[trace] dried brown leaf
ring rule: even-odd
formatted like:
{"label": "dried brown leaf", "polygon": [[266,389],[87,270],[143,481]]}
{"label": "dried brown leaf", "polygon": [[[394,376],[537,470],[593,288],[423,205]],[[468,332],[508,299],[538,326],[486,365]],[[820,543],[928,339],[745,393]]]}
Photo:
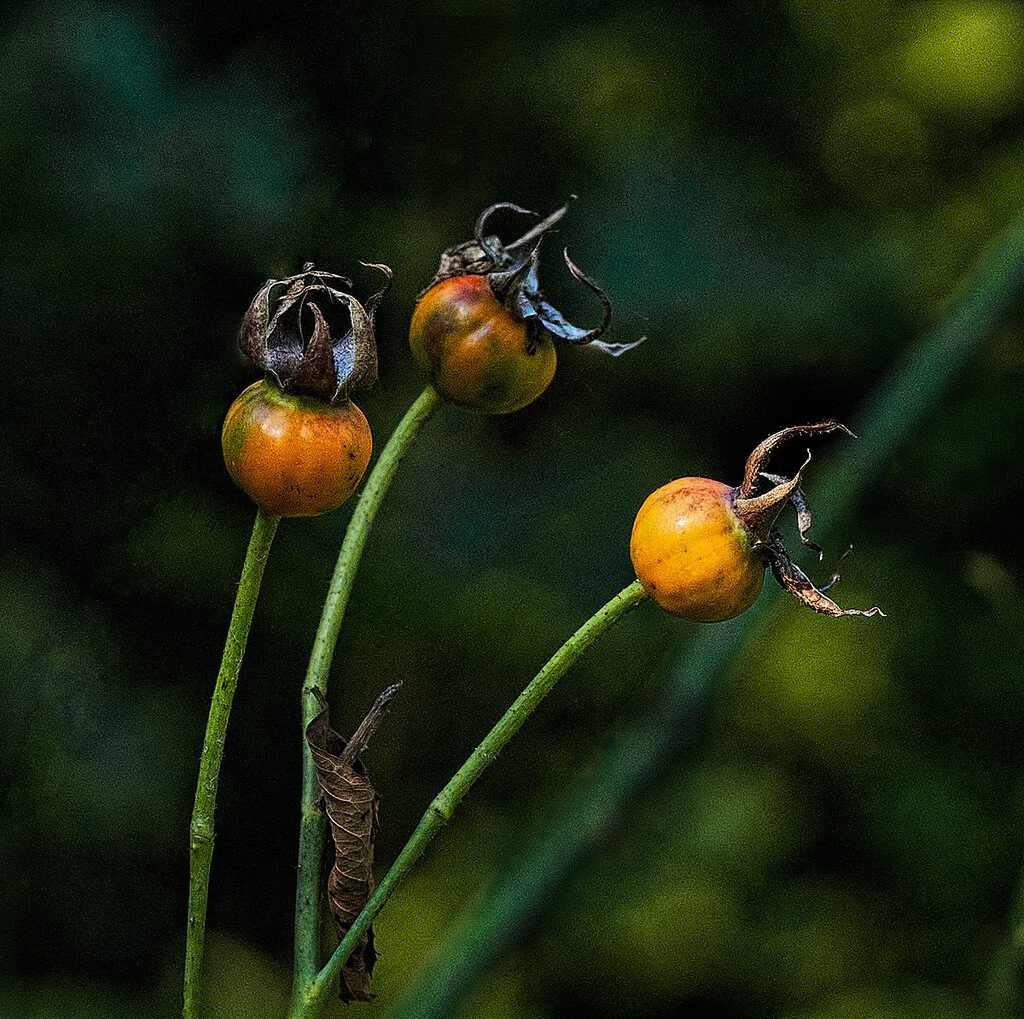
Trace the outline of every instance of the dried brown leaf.
{"label": "dried brown leaf", "polygon": [[[373,853],[377,822],[377,797],[358,755],[364,750],[387,704],[397,691],[397,683],[382,693],[351,739],[347,741],[330,727],[328,706],[321,691],[314,687],[312,691],[323,709],[307,727],[306,736],[323,794],[323,807],[329,820],[335,853],[327,884],[328,902],[338,935],[343,938],[368,901],[374,889]],[[370,980],[376,956],[371,928],[352,954],[341,972],[340,995],[344,1001],[371,1001]]]}

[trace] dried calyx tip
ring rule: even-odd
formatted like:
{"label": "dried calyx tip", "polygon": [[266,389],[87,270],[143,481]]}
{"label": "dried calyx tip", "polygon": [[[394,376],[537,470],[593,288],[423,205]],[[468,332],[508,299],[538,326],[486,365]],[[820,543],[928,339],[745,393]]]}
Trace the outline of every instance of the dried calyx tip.
{"label": "dried calyx tip", "polygon": [[443,253],[439,268],[430,286],[420,294],[421,298],[434,286],[450,278],[469,275],[486,277],[494,297],[520,320],[531,320],[555,337],[576,345],[588,345],[605,353],[619,355],[642,341],[626,344],[608,344],[598,339],[607,331],[611,317],[611,304],[601,287],[574,263],[565,250],[563,255],[572,276],[594,292],[602,303],[603,313],[601,323],[593,329],[580,328],[567,321],[560,312],[542,297],[538,276],[538,260],[540,244],[548,231],[562,219],[576,195],[571,195],[568,202],[537,223],[515,241],[505,246],[497,236],[484,234],[491,213],[504,209],[527,215],[539,215],[510,201],[495,203],[483,211],[476,221],[473,240],[451,247]]}
{"label": "dried calyx tip", "polygon": [[607,329],[611,322],[612,310],[611,302],[601,287],[590,277],[582,271],[570,257],[566,246],[563,250],[563,258],[572,276],[585,285],[599,298],[603,308],[603,317],[600,325],[581,336],[575,338],[567,337],[572,342],[579,344],[589,344],[599,338]]}
{"label": "dried calyx tip", "polygon": [[759,546],[765,555],[776,579],[788,592],[813,610],[833,617],[850,616],[886,616],[877,605],[867,610],[851,609],[843,609],[823,592],[839,580],[837,572],[822,588],[817,587],[792,560],[783,546],[776,531],[769,540]]}
{"label": "dried calyx tip", "polygon": [[542,236],[562,219],[568,211],[569,205],[577,196],[573,194],[569,196],[567,203],[547,216],[515,241],[506,246],[506,252],[523,246]]}
{"label": "dried calyx tip", "polygon": [[[474,227],[474,237],[478,245],[490,258],[496,267],[504,261],[500,248],[500,241],[498,248],[494,248],[488,241],[484,234],[484,229],[487,221],[494,212],[503,209],[508,209],[526,215],[537,216],[538,213],[510,202],[500,202],[487,207],[479,216]],[[532,231],[524,236],[529,237],[537,228]],[[522,237],[515,245],[523,243]]]}
{"label": "dried calyx tip", "polygon": [[761,442],[752,452],[748,458],[742,483],[737,492],[738,499],[747,499],[753,494],[760,476],[772,452],[784,442],[794,437],[828,433],[839,430],[843,431],[852,436],[852,432],[838,421],[826,420],[819,423],[788,427],[773,434]]}
{"label": "dried calyx tip", "polygon": [[[353,286],[349,280],[335,273],[315,270],[312,263],[305,263],[302,272],[284,279],[268,280],[252,301],[240,328],[239,343],[243,352],[283,390],[308,394],[331,404],[346,398],[350,390],[370,388],[377,379],[377,363],[373,324],[373,312],[391,285],[391,268],[379,263],[362,263],[383,272],[387,278],[385,286],[368,300],[365,306],[344,289]],[[332,328],[324,313],[336,302],[347,307],[350,328]],[[313,327],[308,338],[303,325],[303,313],[312,313]]]}
{"label": "dried calyx tip", "polygon": [[[788,496],[797,513],[797,520],[800,539],[804,545],[819,553],[819,562],[824,556],[823,549],[807,537],[807,532],[810,528],[812,521],[811,512],[805,495],[799,487],[793,486]],[[781,476],[762,471],[761,476],[777,486],[789,484],[789,480]],[[795,481],[800,478],[802,472],[810,462],[811,456],[808,449],[808,456],[804,463],[798,471]]]}
{"label": "dried calyx tip", "polygon": [[[865,616],[886,615],[876,606],[867,610],[843,609],[823,592],[839,580],[838,570],[823,587],[816,586],[792,560],[782,543],[779,532],[773,529],[774,522],[785,503],[790,502],[795,506],[801,542],[819,553],[819,562],[823,555],[821,548],[806,537],[812,520],[808,501],[799,486],[802,474],[812,456],[809,449],[807,458],[791,479],[762,470],[772,451],[783,442],[793,437],[841,431],[853,436],[850,430],[837,421],[829,420],[814,424],[790,427],[775,433],[757,446],[748,459],[742,485],[735,491],[734,506],[743,526],[766,561],[780,585],[804,604],[818,612],[832,616]],[[761,480],[769,481],[774,487],[757,497],[752,494]]]}

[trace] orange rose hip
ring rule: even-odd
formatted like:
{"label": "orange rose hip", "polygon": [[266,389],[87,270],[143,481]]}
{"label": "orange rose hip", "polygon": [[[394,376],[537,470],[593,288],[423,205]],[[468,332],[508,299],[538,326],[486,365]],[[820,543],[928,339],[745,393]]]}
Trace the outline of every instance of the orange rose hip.
{"label": "orange rose hip", "polygon": [[247,387],[231,405],[222,428],[222,445],[225,463],[233,480],[263,509],[278,516],[316,516],[339,506],[355,491],[369,463],[372,451],[372,436],[365,416],[351,400],[332,406],[313,397],[282,393],[272,382],[264,380]]}

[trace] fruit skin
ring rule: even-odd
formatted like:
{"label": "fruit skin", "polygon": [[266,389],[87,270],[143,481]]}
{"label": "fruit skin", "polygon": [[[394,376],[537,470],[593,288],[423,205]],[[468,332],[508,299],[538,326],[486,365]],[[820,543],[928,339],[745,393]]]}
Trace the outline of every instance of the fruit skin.
{"label": "fruit skin", "polygon": [[652,493],[641,506],[634,523],[630,549],[636,575],[647,592],[670,614],[696,622],[726,621],[742,613],[754,603],[762,587],[766,563],[756,552],[734,509],[735,489],[710,479],[692,477],[675,480]]}
{"label": "fruit skin", "polygon": [[278,516],[315,516],[338,507],[355,491],[369,463],[372,451],[372,435],[364,414],[351,402],[333,406],[312,397],[282,393],[272,382],[263,379],[244,390],[229,408],[222,431],[222,445],[225,463],[233,480],[263,509]]}
{"label": "fruit skin", "polygon": [[417,302],[410,328],[410,345],[414,359],[441,395],[458,406],[485,413],[502,414],[518,410],[535,400],[547,388],[555,373],[557,357],[551,334],[543,328],[531,328],[496,298],[485,275],[461,275],[445,279],[430,287]]}

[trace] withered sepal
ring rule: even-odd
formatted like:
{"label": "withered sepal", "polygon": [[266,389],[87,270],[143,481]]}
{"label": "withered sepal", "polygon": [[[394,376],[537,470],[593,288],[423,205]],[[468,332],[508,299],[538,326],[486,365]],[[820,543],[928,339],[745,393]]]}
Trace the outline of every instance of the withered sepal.
{"label": "withered sepal", "polygon": [[[830,433],[839,430],[853,435],[845,426],[833,419],[817,423],[790,427],[780,430],[761,442],[751,453],[746,463],[743,481],[734,492],[734,507],[745,529],[758,541],[766,541],[776,519],[787,502],[793,502],[798,512],[801,540],[819,551],[818,547],[806,539],[806,532],[810,525],[810,512],[805,497],[799,487],[803,471],[810,461],[810,452],[804,463],[793,478],[789,479],[763,471],[772,452],[785,441],[796,437]],[[758,495],[754,494],[762,479],[772,482],[774,487]]]}
{"label": "withered sepal", "polygon": [[644,338],[625,344],[608,343],[600,339],[610,325],[612,311],[611,303],[602,289],[573,262],[565,248],[563,256],[571,274],[596,294],[602,305],[604,317],[598,326],[588,329],[573,325],[541,295],[538,274],[538,262],[540,247],[545,235],[568,212],[568,203],[542,220],[514,242],[504,245],[498,236],[485,234],[486,221],[494,212],[504,209],[531,216],[538,214],[509,202],[501,202],[490,206],[481,213],[475,225],[473,239],[447,249],[442,255],[439,268],[427,290],[446,279],[463,275],[482,275],[487,277],[492,293],[510,311],[523,321],[533,321],[556,337],[576,345],[584,345],[616,357],[642,343]]}
{"label": "withered sepal", "polygon": [[[814,610],[830,616],[864,616],[885,615],[878,606],[867,610],[843,609],[824,593],[840,578],[838,572],[824,585],[816,586],[792,560],[774,523],[786,504],[792,504],[796,512],[800,541],[823,556],[822,549],[806,536],[813,520],[806,496],[800,488],[803,472],[810,462],[811,453],[791,479],[764,470],[773,451],[790,439],[842,431],[855,438],[850,430],[834,419],[821,422],[782,429],[761,442],[748,457],[742,482],[732,493],[733,508],[754,549],[771,569],[776,579],[789,593]],[[769,490],[756,494],[764,481],[772,486]]]}
{"label": "withered sepal", "polygon": [[[283,279],[269,279],[255,296],[242,322],[239,335],[240,350],[258,366],[268,373],[282,391],[310,395],[331,404],[347,400],[349,392],[371,388],[377,378],[377,359],[373,321],[376,308],[392,283],[392,270],[384,264],[362,263],[385,273],[386,286],[362,304],[347,289],[353,284],[346,278],[333,273],[314,270],[311,262],[299,273]],[[345,308],[346,316],[338,323],[339,305]]]}
{"label": "withered sepal", "polygon": [[817,587],[792,560],[782,543],[779,533],[774,531],[767,541],[757,546],[765,556],[777,581],[792,595],[809,607],[816,611],[833,617],[848,616],[885,616],[884,612],[876,606],[867,610],[851,609],[843,609],[823,592],[840,578],[835,573],[828,584]]}

